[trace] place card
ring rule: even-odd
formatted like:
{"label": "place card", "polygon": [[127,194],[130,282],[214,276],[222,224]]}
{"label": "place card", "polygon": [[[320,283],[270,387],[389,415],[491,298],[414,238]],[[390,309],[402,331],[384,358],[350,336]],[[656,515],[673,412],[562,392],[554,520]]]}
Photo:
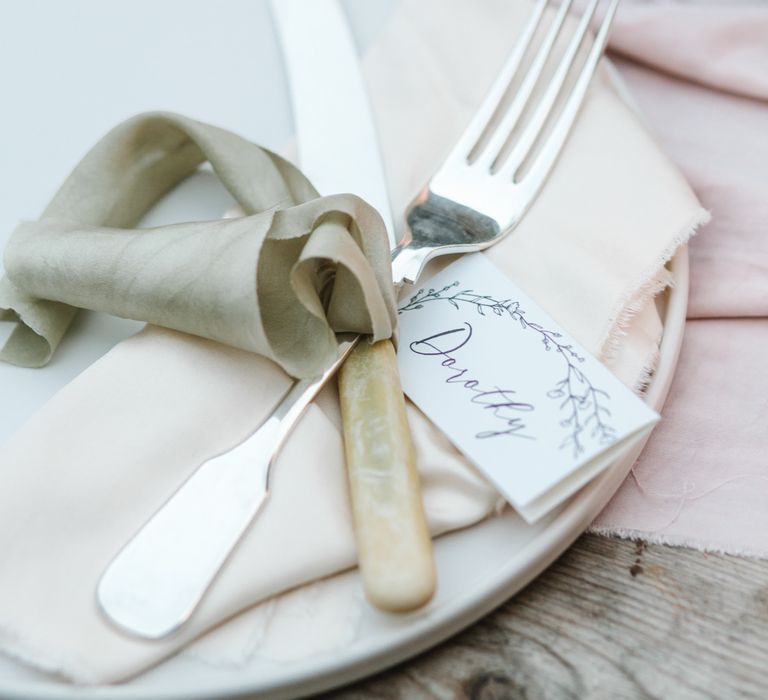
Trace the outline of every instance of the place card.
{"label": "place card", "polygon": [[660,417],[621,382],[599,361],[593,357],[482,254],[472,254],[458,259],[399,302],[400,326],[398,360],[404,392],[491,481],[528,523],[539,519],[608,466],[630,443],[638,440]]}

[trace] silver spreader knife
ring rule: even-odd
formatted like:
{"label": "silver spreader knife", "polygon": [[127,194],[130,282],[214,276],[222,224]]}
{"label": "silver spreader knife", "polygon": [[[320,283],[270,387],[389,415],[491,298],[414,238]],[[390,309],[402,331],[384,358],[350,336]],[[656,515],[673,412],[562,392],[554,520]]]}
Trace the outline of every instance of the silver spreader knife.
{"label": "silver spreader knife", "polygon": [[[175,632],[189,619],[269,495],[269,470],[282,444],[316,394],[350,354],[356,343],[355,337],[341,337],[336,361],[319,377],[295,382],[268,418],[241,445],[202,464],[113,559],[97,585],[96,603],[109,621],[123,631],[142,638],[159,639]],[[347,385],[363,383],[369,406],[361,410],[354,400],[343,405],[347,451],[350,460],[350,482],[355,508],[359,556],[366,593],[373,603],[388,610],[409,609],[427,601],[434,590],[434,566],[392,347],[387,343],[359,343],[362,351],[347,373]],[[353,42],[344,16],[336,0],[280,0],[272,5],[289,72],[301,161],[305,173],[321,193],[354,192],[375,206],[383,217],[393,244],[393,229],[378,145]],[[403,524],[414,533],[408,540],[388,536],[392,521],[381,513],[399,511]],[[372,409],[387,418],[382,433],[372,434],[365,429],[366,412]],[[384,440],[389,456],[383,463],[369,460],[372,445]],[[382,473],[395,488],[381,488]],[[348,438],[351,423],[357,426],[353,442]]]}

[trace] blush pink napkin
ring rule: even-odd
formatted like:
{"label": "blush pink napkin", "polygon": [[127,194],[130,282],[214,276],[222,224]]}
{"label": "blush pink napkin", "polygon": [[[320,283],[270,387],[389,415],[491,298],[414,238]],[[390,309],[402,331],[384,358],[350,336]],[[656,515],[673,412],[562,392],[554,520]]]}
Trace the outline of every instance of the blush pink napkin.
{"label": "blush pink napkin", "polygon": [[768,79],[768,5],[737,3],[699,5],[668,3],[625,3],[618,14],[611,45],[621,73],[664,148],[683,171],[705,207],[712,211],[712,221],[690,244],[691,284],[688,320],[678,371],[660,424],[624,485],[591,527],[595,531],[708,550],[768,557],[768,398]]}

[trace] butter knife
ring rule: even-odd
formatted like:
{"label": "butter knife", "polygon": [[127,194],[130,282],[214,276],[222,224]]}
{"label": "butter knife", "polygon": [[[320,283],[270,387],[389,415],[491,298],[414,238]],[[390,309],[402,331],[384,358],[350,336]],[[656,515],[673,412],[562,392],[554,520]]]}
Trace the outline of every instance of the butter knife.
{"label": "butter knife", "polygon": [[[267,498],[270,466],[284,441],[312,399],[356,346],[356,338],[343,336],[336,361],[320,377],[296,382],[261,426],[239,446],[202,464],[112,560],[97,585],[96,600],[107,620],[126,633],[154,640],[172,634],[189,619]],[[434,592],[435,578],[430,538],[425,521],[393,348],[389,341],[375,344],[359,343],[361,351],[346,372],[348,382],[367,382],[364,405],[341,399],[362,577],[367,595],[375,605],[388,610],[407,610],[426,602]],[[272,6],[282,38],[291,80],[298,139],[305,172],[321,193],[354,192],[373,204],[383,216],[390,238],[393,230],[377,141],[354,46],[343,13],[335,0],[281,0]],[[366,428],[366,417],[376,415],[378,433]]]}

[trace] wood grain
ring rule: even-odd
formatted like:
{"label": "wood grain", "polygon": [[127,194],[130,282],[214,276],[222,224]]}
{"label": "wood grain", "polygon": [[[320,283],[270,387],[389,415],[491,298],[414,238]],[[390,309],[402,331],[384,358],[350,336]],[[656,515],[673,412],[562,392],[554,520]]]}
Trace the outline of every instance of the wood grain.
{"label": "wood grain", "polygon": [[401,666],[350,687],[322,697],[342,700],[383,699],[559,700],[688,699],[768,698],[768,562],[605,538],[591,535],[583,536],[554,566],[508,603],[455,638]]}

